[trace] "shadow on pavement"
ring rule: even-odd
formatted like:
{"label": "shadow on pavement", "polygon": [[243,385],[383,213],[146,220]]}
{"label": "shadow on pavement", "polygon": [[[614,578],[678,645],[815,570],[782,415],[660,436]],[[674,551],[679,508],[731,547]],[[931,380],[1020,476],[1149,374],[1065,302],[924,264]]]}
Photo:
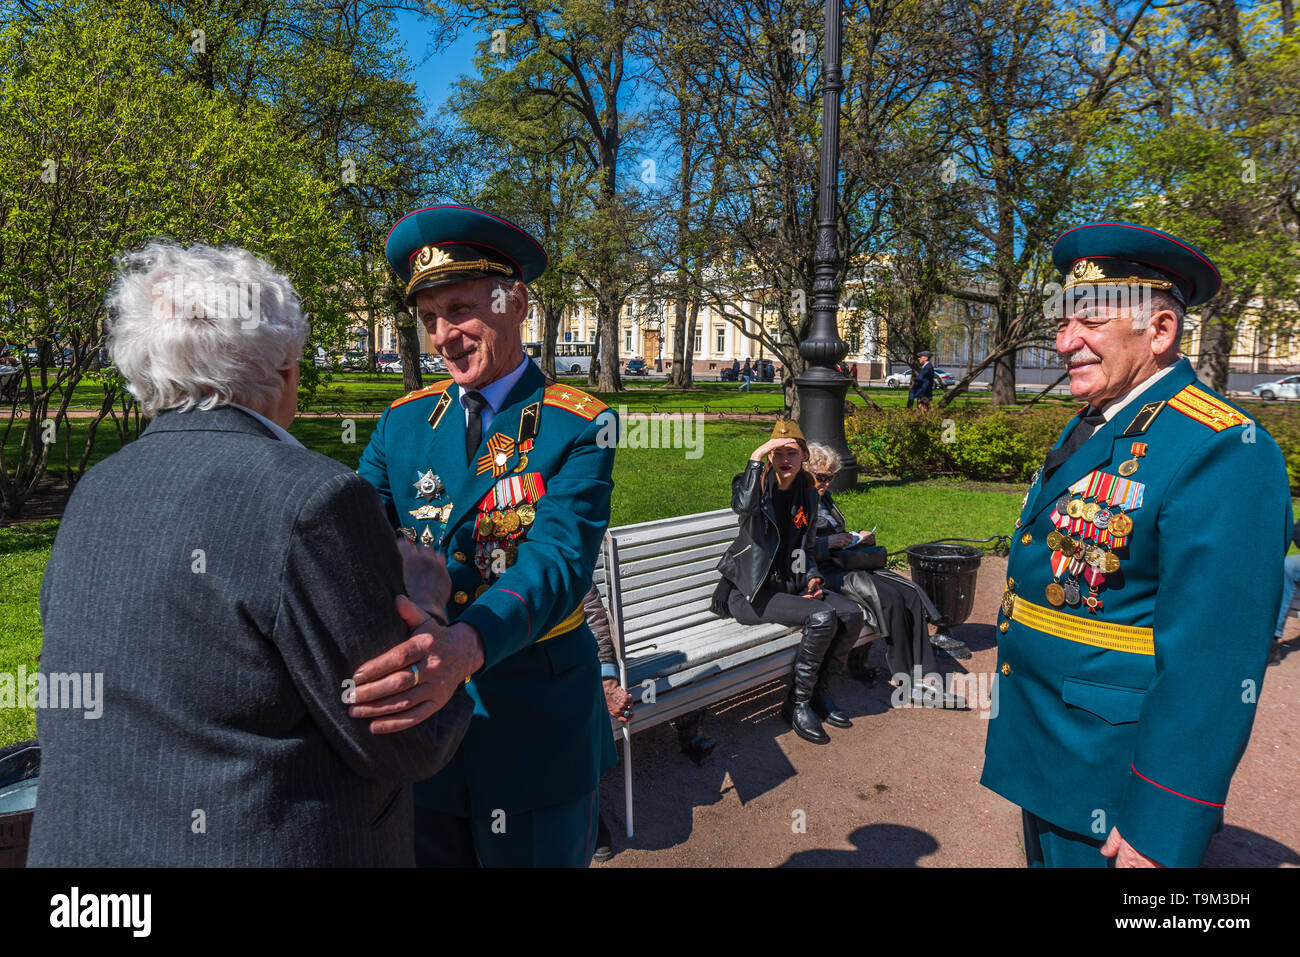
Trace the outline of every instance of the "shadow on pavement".
{"label": "shadow on pavement", "polygon": [[[717,740],[717,747],[703,767],[698,767],[679,750],[676,732],[666,723],[635,734],[632,744],[635,835],[627,839],[622,760],[601,780],[600,809],[618,850],[659,850],[684,844],[691,838],[697,809],[717,804],[733,792],[743,807],[795,777],[797,772],[787,756],[786,748],[834,748],[838,729],[830,729],[832,745],[820,746],[798,740],[778,713],[789,686],[788,678],[770,682],[709,708],[702,731]],[[855,722],[871,727],[872,719],[890,713],[894,691],[885,678],[884,644],[875,642],[869,659],[880,675],[869,684],[845,676],[834,679],[831,686],[835,702]],[[990,625],[969,625],[957,636],[975,648],[993,644]],[[921,848],[920,843],[904,844],[890,832],[891,862],[880,862],[880,866],[902,866],[899,847]],[[964,673],[963,663],[941,657],[941,672]],[[868,846],[863,852],[877,853]]]}
{"label": "shadow on pavement", "polygon": [[1229,824],[1218,834],[1212,838],[1203,861],[1203,867],[1243,867],[1270,868],[1284,866],[1300,866],[1300,854],[1295,850],[1273,839],[1254,831]]}
{"label": "shadow on pavement", "polygon": [[875,824],[861,827],[852,832],[848,838],[855,850],[817,849],[792,854],[780,867],[894,867],[907,868],[919,866],[919,860],[938,851],[940,843],[928,833],[908,826],[891,824]]}

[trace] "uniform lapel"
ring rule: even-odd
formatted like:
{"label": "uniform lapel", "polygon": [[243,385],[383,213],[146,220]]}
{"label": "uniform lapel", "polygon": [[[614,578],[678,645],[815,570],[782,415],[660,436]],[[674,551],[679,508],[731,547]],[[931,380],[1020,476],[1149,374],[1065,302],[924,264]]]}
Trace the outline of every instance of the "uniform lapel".
{"label": "uniform lapel", "polygon": [[[479,457],[488,454],[488,442],[492,435],[499,434],[509,439],[512,445],[517,441],[522,410],[531,404],[543,402],[545,395],[545,378],[532,362],[512,388],[500,410],[494,415],[490,429],[485,430],[481,444],[472,461],[464,467],[458,489],[453,494],[454,507],[448,527],[449,536],[467,516],[472,516],[477,505],[497,480],[513,474],[519,459],[519,451],[515,449],[502,476],[494,476],[491,468],[479,475],[477,471]],[[459,454],[463,461],[465,436],[464,415],[457,400],[456,408],[461,414]],[[545,441],[545,436],[539,432],[539,441]]]}

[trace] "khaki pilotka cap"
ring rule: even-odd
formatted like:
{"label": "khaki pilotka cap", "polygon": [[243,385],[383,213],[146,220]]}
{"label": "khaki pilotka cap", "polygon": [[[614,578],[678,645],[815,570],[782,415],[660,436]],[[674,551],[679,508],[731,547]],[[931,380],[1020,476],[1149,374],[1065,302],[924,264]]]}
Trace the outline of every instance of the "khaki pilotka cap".
{"label": "khaki pilotka cap", "polygon": [[805,455],[809,454],[808,445],[800,428],[796,422],[792,420],[780,419],[775,424],[771,436],[771,440],[782,439],[795,439]]}

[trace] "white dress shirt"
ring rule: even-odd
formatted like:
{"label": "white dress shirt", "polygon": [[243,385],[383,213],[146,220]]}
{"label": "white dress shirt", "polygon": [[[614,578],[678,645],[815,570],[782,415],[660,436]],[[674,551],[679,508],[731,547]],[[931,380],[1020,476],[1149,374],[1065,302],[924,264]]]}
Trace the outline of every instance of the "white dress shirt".
{"label": "white dress shirt", "polygon": [[277,439],[299,447],[303,447],[301,443],[279,425],[264,416],[253,410],[235,403],[228,403],[231,407],[239,409],[253,417],[270,430]]}
{"label": "white dress shirt", "polygon": [[1110,421],[1125,407],[1157,381],[1172,371],[1177,362],[1161,369],[1141,382],[1123,397],[1113,401],[1101,410],[1106,422]]}

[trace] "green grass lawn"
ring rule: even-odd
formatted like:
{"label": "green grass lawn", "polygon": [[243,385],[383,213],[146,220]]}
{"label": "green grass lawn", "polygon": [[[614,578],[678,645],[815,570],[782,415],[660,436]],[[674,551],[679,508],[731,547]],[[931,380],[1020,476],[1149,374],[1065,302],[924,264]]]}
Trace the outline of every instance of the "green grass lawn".
{"label": "green grass lawn", "polygon": [[[619,393],[593,393],[611,406],[626,405],[630,411],[700,411],[733,414],[778,412],[784,407],[781,383],[752,383],[752,392],[741,392],[737,384],[703,380],[689,390],[669,388],[664,381],[623,377],[624,391]],[[304,403],[303,412],[340,412],[379,413],[393,401],[406,393],[401,375],[393,373],[364,374],[343,372],[320,384],[311,400]],[[103,397],[99,385],[82,381],[74,390],[71,409],[98,408]],[[877,404],[888,407],[905,405],[907,390],[867,386],[866,391]],[[972,392],[959,397],[955,405],[987,404],[987,392]],[[588,389],[585,377],[562,377],[559,382]],[[424,375],[422,381],[426,387],[448,377]],[[846,397],[857,406],[865,403],[851,388]],[[1043,401],[1068,403],[1068,397],[1053,396]]]}
{"label": "green grass lawn", "polygon": [[[33,524],[0,529],[0,673],[15,674],[20,666],[25,666],[29,675],[35,672],[41,641],[41,629],[39,619],[39,592],[41,580],[58,525],[57,521],[51,520]],[[0,708],[0,747],[35,737],[35,711],[21,708]]]}

